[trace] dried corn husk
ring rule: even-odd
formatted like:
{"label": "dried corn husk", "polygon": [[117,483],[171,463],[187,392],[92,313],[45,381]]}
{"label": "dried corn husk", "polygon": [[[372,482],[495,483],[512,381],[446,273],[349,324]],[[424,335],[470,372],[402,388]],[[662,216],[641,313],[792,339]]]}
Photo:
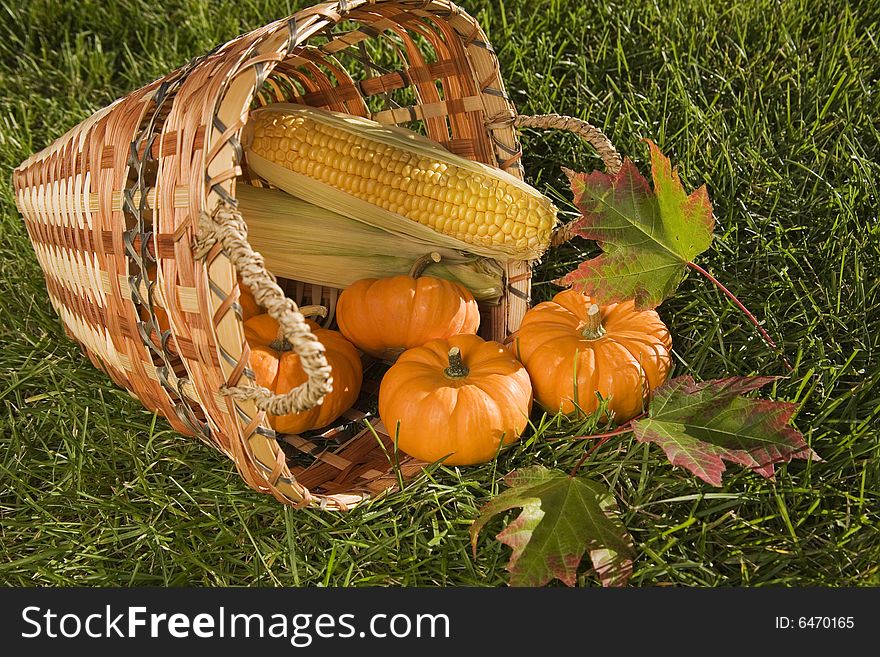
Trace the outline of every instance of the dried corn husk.
{"label": "dried corn husk", "polygon": [[414,261],[427,253],[438,252],[442,262],[431,264],[424,274],[459,282],[479,300],[496,303],[502,294],[503,270],[496,261],[440,246],[432,242],[405,235],[399,235],[341,215],[278,190],[240,184],[235,188],[240,210],[248,226],[248,237],[252,246],[264,256],[267,268],[278,276],[330,287],[344,288],[363,278],[378,278],[408,273]]}

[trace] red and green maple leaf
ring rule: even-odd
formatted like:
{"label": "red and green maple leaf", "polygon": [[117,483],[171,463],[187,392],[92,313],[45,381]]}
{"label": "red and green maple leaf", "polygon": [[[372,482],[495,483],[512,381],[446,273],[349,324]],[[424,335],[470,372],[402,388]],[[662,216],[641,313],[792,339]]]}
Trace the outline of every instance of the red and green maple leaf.
{"label": "red and green maple leaf", "polygon": [[542,586],[555,577],[571,587],[576,583],[577,572],[584,555],[588,551],[594,569],[604,586],[620,586],[626,583],[632,571],[632,541],[626,529],[617,518],[617,505],[613,496],[604,485],[582,477],[574,477],[560,471],[539,466],[533,466],[514,471],[504,478],[508,488],[486,504],[471,529],[472,546],[475,554],[480,531],[491,518],[513,508],[522,508],[520,515],[495,537],[513,549],[507,568],[511,574],[510,581],[511,586]]}
{"label": "red and green maple leaf", "polygon": [[654,442],[663,449],[672,464],[685,468],[709,484],[720,486],[725,468],[724,461],[740,464],[770,479],[774,477],[774,465],[794,458],[820,460],[818,456],[806,443],[803,435],[789,423],[796,408],[795,404],[742,396],[773,381],[776,377],[735,377],[697,383],[689,375],[671,380],[656,390],[649,408],[648,417],[633,422],[632,431],[639,442]]}
{"label": "red and green maple leaf", "polygon": [[602,255],[584,262],[560,281],[606,304],[633,299],[638,310],[654,308],[674,292],[695,257],[711,246],[714,221],[712,207],[704,185],[688,196],[684,191],[678,174],[653,142],[648,139],[654,190],[631,161],[626,158],[618,174],[611,176],[601,172],[569,174],[575,204],[583,215],[573,226],[574,234],[597,242],[603,251]]}

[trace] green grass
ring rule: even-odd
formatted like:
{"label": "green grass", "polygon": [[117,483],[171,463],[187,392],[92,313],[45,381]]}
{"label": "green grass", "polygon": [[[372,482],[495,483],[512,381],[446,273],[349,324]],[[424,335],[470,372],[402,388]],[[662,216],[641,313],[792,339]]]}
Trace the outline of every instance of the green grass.
{"label": "green grass", "polygon": [[[464,5],[485,25],[500,57],[509,92],[522,113],[560,112],[581,116],[602,127],[645,171],[645,138],[652,138],[677,163],[688,188],[707,183],[718,220],[714,250],[699,260],[729,286],[781,341],[795,369],[763,393],[801,404],[796,423],[824,461],[781,466],[775,484],[731,466],[722,489],[713,489],[665,462],[659,448],[635,444],[629,436],[607,443],[582,470],[612,486],[638,548],[634,585],[880,585],[880,340],[878,188],[880,176],[880,5],[876,2],[628,0],[583,3],[467,0]],[[15,0],[0,3],[0,162],[5,173],[0,184],[0,405],[0,583],[15,585],[502,585],[509,550],[490,538],[503,526],[498,518],[487,528],[475,558],[470,555],[468,529],[476,511],[499,487],[503,473],[534,462],[569,469],[582,454],[583,444],[565,440],[579,429],[563,421],[483,467],[435,470],[392,496],[343,515],[288,509],[246,487],[226,458],[175,432],[100,374],[64,335],[47,299],[42,276],[13,202],[9,173],[16,164],[107,103],[244,31],[290,13],[304,3],[236,0],[154,2]],[[780,361],[720,293],[692,274],[660,311],[674,336],[677,371],[705,379],[732,375],[785,374]],[[595,156],[573,138],[525,133],[526,165],[531,182],[550,191],[571,212],[560,165],[586,170],[599,166]],[[549,282],[591,251],[583,242],[554,252],[537,270],[537,298],[553,294]],[[581,583],[597,583],[585,569]]]}

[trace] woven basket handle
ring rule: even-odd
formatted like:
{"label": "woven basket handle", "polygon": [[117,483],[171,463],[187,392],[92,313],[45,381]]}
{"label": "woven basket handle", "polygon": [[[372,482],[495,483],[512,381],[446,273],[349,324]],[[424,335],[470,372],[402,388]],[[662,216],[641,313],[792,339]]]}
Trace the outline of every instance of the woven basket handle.
{"label": "woven basket handle", "polygon": [[235,400],[253,400],[258,408],[274,415],[284,415],[308,410],[322,403],[324,396],[332,391],[331,369],[324,354],[324,347],[312,332],[294,301],[286,297],[265,266],[263,257],[248,244],[246,223],[239,212],[221,204],[213,214],[202,213],[199,225],[199,236],[194,256],[203,258],[216,242],[220,242],[240,277],[242,283],[251,291],[256,302],[278,323],[281,336],[287,340],[300,359],[300,363],[308,379],[285,394],[276,394],[262,386],[234,387],[222,386],[221,394],[232,396]]}
{"label": "woven basket handle", "polygon": [[[613,175],[619,172],[622,165],[621,157],[607,136],[599,129],[587,122],[573,117],[555,114],[543,115],[518,115],[515,120],[515,125],[519,127],[546,130],[560,130],[574,133],[586,141],[594,148],[601,158],[608,174]],[[555,246],[565,243],[574,237],[571,225],[575,222],[570,222],[557,228],[551,238],[551,245]]]}

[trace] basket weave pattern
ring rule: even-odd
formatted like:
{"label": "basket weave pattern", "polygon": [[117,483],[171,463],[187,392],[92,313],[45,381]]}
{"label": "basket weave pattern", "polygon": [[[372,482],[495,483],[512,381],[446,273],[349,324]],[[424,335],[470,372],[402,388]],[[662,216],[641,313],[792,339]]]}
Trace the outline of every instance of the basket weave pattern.
{"label": "basket weave pattern", "polygon": [[[238,137],[252,108],[277,102],[296,102],[420,129],[454,153],[498,167],[522,179],[516,109],[507,97],[494,52],[476,21],[448,0],[356,0],[320,4],[239,37],[105,107],[14,170],[15,197],[45,276],[48,294],[69,336],[78,341],[93,364],[184,434],[195,436],[232,458],[247,484],[288,504],[343,509],[389,488],[424,465],[393,453],[393,444],[379,421],[365,428],[363,404],[348,411],[344,420],[358,425],[353,431],[334,428],[320,435],[282,437],[295,456],[285,453],[256,402],[223,394],[225,389],[255,386],[242,324],[236,271],[221,241],[205,242],[199,223],[225,209],[235,211],[235,184],[261,184],[248,174]],[[506,291],[500,304],[483,309],[483,336],[501,341],[517,328],[529,301],[530,269],[527,263],[511,263],[506,270]],[[332,322],[337,290],[290,280],[278,282],[297,304],[320,303],[331,308],[325,323]],[[396,65],[379,64],[370,56],[379,41],[396,54]],[[609,145],[603,156],[607,164],[617,155]],[[368,378],[364,391],[375,393],[377,382]],[[164,316],[171,329],[161,330]]]}

